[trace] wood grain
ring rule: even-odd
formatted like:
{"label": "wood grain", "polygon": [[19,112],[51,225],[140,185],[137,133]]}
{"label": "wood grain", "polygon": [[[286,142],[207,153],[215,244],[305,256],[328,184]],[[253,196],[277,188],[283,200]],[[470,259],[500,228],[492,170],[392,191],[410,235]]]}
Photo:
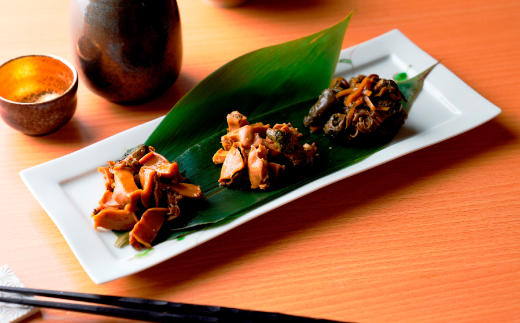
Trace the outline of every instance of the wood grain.
{"label": "wood grain", "polygon": [[[0,250],[0,265],[7,263],[26,285],[31,287],[141,297],[270,311],[357,322],[520,322],[520,114],[516,76],[520,74],[520,27],[518,23],[519,1],[373,0],[249,0],[246,5],[233,9],[212,8],[197,0],[178,0],[183,27],[184,57],[181,77],[167,93],[151,103],[129,107],[110,103],[95,95],[81,82],[78,94],[79,104],[74,118],[57,133],[43,137],[28,137],[0,122],[0,150],[2,154],[0,197],[2,208],[0,229],[4,247]],[[353,9],[357,9],[342,46],[349,47],[396,28],[502,110],[497,118],[469,132],[336,183],[264,215],[190,251],[143,272],[102,285],[95,285],[86,274],[52,221],[22,182],[18,171],[62,156],[167,113],[179,98],[206,76],[229,60],[256,49],[301,37],[336,23]],[[43,52],[71,59],[68,31],[68,0],[0,0],[0,62],[20,55]],[[42,315],[28,321],[83,322],[114,322],[107,318],[44,309]]]}

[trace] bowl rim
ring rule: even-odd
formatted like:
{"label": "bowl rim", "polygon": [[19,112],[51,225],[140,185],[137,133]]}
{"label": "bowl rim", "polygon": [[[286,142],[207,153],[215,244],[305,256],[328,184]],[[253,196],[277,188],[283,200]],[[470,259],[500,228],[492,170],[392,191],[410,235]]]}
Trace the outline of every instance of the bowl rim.
{"label": "bowl rim", "polygon": [[73,75],[73,80],[71,84],[68,89],[58,96],[52,99],[46,101],[40,102],[28,102],[30,103],[14,101],[5,98],[0,95],[0,100],[10,103],[18,105],[31,106],[36,106],[44,104],[47,104],[60,99],[67,94],[72,91],[72,90],[78,83],[78,74],[73,64],[67,60],[59,56],[51,54],[26,54],[28,55],[23,55],[15,57],[6,61],[0,65],[0,70],[6,65],[16,60],[29,57],[46,57],[54,59],[59,61],[64,64],[72,71]]}

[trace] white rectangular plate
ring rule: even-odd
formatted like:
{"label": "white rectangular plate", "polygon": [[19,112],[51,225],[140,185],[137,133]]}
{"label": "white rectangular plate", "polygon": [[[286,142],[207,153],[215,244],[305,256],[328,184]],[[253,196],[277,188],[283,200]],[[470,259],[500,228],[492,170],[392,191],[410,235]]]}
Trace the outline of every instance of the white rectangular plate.
{"label": "white rectangular plate", "polygon": [[[128,149],[144,142],[162,119],[154,120],[111,137],[73,153],[37,166],[24,170],[20,174],[26,185],[55,223],[86,272],[97,285],[144,270],[188,250],[262,214],[327,185],[467,131],[495,117],[501,110],[474,91],[454,74],[439,64],[426,79],[423,90],[417,98],[407,121],[390,145],[361,162],[314,181],[253,210],[230,223],[188,235],[185,239],[169,241],[159,244],[145,257],[136,257],[136,252],[129,246],[120,249],[113,246],[116,238],[111,231],[95,231],[90,214],[104,192],[104,182],[96,167],[107,165],[105,161],[117,159]],[[398,30],[394,30],[341,52],[340,59],[349,59],[352,63],[338,63],[336,75],[348,78],[354,75],[375,73],[384,78],[392,78],[396,73],[405,72],[412,77],[436,63],[434,59],[415,45]]]}

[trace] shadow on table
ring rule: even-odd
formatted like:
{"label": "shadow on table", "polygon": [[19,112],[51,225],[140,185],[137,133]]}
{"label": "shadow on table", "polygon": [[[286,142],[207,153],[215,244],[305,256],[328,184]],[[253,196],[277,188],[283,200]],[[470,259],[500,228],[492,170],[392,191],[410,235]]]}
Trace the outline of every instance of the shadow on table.
{"label": "shadow on table", "polygon": [[73,117],[69,122],[56,132],[48,135],[42,136],[30,137],[34,140],[44,144],[65,146],[79,144],[77,143],[87,142],[91,141],[94,137],[90,130],[76,117]]}
{"label": "shadow on table", "polygon": [[136,113],[143,113],[158,112],[162,115],[168,113],[175,104],[199,82],[186,73],[181,73],[178,78],[172,86],[160,96],[150,102],[133,105],[128,105],[112,104],[113,111],[122,116],[122,117],[129,112]]}
{"label": "shadow on table", "polygon": [[[200,284],[251,259],[278,252],[285,241],[300,239],[302,235],[311,240],[317,240],[321,232],[330,228],[330,223],[336,221],[344,226],[363,215],[361,210],[379,200],[383,200],[396,192],[407,188],[449,169],[471,161],[482,155],[488,155],[487,159],[491,159],[519,144],[515,133],[511,131],[497,118],[475,129],[448,140],[397,159],[370,170],[335,183],[263,215],[195,248],[143,272],[124,278],[130,286],[150,286],[153,291],[153,299],[168,299],[177,293],[190,288],[190,284]],[[334,205],[318,204],[323,198],[331,201],[330,196],[335,196]],[[288,217],[287,213],[298,214],[298,219]],[[352,187],[356,187],[356,198],[352,199]],[[319,217],[314,211],[319,209]],[[392,185],[381,185],[385,183],[392,183]]]}

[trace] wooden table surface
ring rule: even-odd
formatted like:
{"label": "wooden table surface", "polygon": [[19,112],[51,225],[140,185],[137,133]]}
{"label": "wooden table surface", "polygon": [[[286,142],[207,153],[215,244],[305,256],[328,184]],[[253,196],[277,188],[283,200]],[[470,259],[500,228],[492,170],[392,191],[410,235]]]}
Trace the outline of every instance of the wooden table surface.
{"label": "wooden table surface", "polygon": [[[488,1],[407,0],[399,1],[365,0],[251,0],[244,6],[233,9],[219,9],[205,5],[199,0],[178,0],[183,27],[184,57],[181,76],[169,91],[151,103],[131,107],[113,104],[95,95],[80,81],[78,110],[72,120],[58,132],[45,137],[32,137],[21,134],[0,121],[0,150],[2,157],[0,176],[1,233],[0,266],[8,264],[28,287],[119,295],[270,311],[345,321],[370,322],[520,322],[520,109],[516,77],[520,74],[520,2],[516,0]],[[469,132],[336,183],[266,214],[198,247],[140,273],[101,285],[94,284],[83,269],[55,225],[21,180],[19,171],[65,155],[165,114],[194,85],[226,62],[250,51],[310,34],[336,23],[356,8],[342,47],[349,47],[396,28],[503,111],[497,118]],[[0,62],[19,55],[45,52],[72,60],[68,27],[68,0],[0,0]],[[28,321],[108,322],[113,320],[97,316],[44,309],[42,314]]]}

